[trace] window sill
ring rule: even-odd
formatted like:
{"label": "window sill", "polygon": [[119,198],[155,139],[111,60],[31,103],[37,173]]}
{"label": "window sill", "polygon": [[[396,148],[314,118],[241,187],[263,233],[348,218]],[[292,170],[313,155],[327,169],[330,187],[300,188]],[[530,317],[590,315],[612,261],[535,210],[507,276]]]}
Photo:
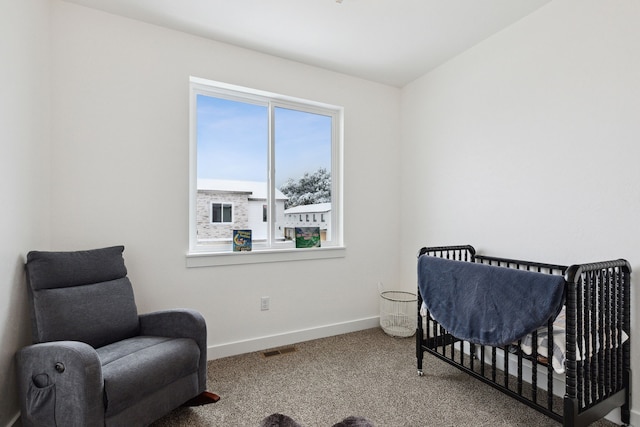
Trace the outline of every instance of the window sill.
{"label": "window sill", "polygon": [[234,265],[275,262],[285,262],[303,260],[342,258],[346,256],[346,249],[343,245],[339,247],[313,248],[311,249],[286,249],[256,250],[249,252],[191,252],[186,255],[186,268],[230,265]]}

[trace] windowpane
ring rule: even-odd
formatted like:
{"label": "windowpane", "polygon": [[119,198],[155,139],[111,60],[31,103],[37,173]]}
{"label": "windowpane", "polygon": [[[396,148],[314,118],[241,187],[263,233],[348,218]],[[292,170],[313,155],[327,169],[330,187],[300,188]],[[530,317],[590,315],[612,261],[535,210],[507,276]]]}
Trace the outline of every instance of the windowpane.
{"label": "windowpane", "polygon": [[221,204],[214,204],[216,203],[212,204],[212,215],[211,213],[212,222],[217,223],[222,222],[221,208]]}
{"label": "windowpane", "polygon": [[229,223],[232,222],[232,210],[231,205],[226,204],[224,205],[223,206],[223,222]]}
{"label": "windowpane", "polygon": [[[233,229],[253,229],[253,239],[267,239],[267,225],[260,221],[252,221],[252,211],[261,208],[267,197],[268,147],[268,111],[266,106],[224,98],[199,94],[196,99],[197,141],[197,206],[205,205],[212,200],[223,202],[215,204],[218,212],[212,213],[212,222],[219,225],[212,226],[198,216],[197,221],[197,244],[204,244],[232,242]],[[233,212],[232,205],[236,205],[236,213]]]}
{"label": "windowpane", "polygon": [[[331,190],[332,135],[333,125],[331,116],[285,108],[275,107],[275,155],[276,185],[287,197],[285,215],[303,210],[305,214],[305,222],[309,222],[309,214],[331,211],[331,203],[332,199]],[[327,240],[331,240],[331,228],[329,223],[321,225],[321,230],[326,231]],[[287,225],[295,228],[295,223]]]}

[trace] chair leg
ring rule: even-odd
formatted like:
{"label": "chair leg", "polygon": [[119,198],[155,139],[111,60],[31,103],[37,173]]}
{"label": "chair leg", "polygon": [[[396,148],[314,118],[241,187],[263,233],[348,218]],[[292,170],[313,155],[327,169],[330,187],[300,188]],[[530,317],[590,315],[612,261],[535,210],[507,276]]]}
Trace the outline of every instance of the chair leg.
{"label": "chair leg", "polygon": [[220,396],[211,392],[205,391],[200,394],[184,403],[183,406],[199,406],[207,404],[214,403],[220,400]]}

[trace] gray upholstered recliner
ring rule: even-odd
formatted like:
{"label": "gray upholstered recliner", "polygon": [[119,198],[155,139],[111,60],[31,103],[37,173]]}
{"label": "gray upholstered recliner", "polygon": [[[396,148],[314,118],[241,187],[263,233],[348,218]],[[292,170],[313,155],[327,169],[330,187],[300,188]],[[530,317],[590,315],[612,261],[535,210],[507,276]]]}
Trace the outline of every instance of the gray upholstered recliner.
{"label": "gray upholstered recliner", "polygon": [[217,400],[217,395],[206,392],[206,325],[203,317],[194,310],[170,310],[138,315],[133,292],[122,255],[124,246],[73,252],[47,252],[33,251],[28,254],[26,267],[31,307],[34,344],[20,350],[17,354],[18,389],[23,426],[140,426],[147,425],[177,407],[188,402],[199,404]]}

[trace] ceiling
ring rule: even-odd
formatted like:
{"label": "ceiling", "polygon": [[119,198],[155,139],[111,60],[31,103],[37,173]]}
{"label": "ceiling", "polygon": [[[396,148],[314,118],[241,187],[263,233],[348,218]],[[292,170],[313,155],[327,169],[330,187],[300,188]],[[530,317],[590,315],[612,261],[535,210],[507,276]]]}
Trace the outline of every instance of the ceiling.
{"label": "ceiling", "polygon": [[66,1],[262,52],[284,58],[381,83],[401,87],[476,44],[536,10],[551,0],[341,0],[221,0],[66,0]]}

